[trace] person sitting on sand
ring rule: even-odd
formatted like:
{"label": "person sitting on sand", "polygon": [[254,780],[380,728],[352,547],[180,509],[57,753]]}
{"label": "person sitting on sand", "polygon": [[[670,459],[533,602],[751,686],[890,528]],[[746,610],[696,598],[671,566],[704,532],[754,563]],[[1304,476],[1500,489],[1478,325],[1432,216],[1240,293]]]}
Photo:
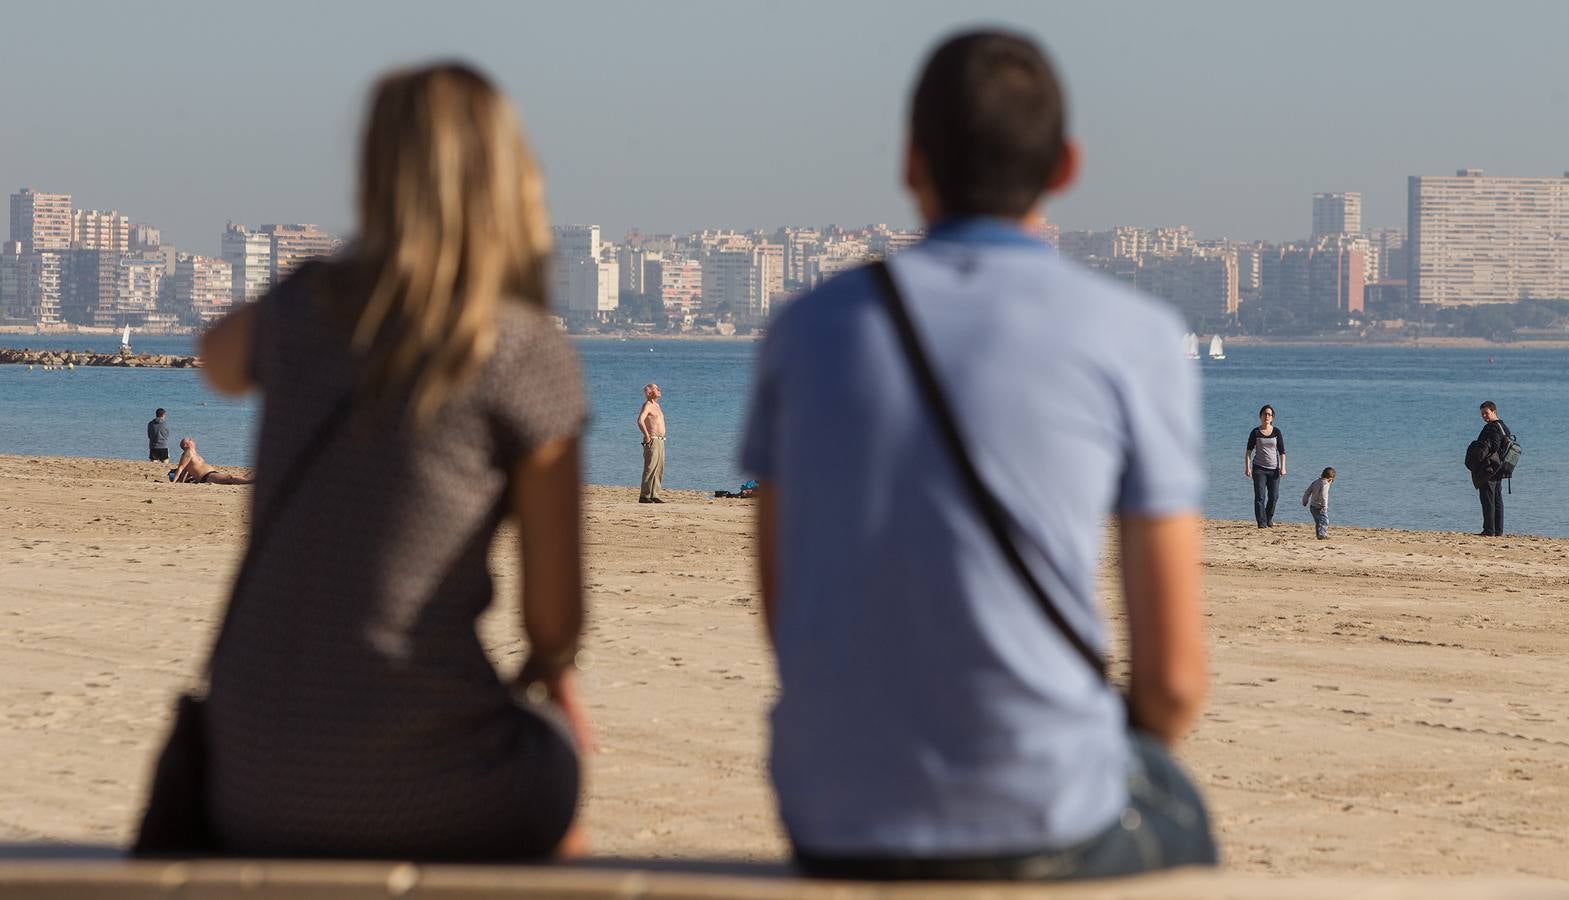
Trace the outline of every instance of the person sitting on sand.
{"label": "person sitting on sand", "polygon": [[211,484],[243,485],[255,483],[253,478],[226,474],[213,467],[197,452],[195,440],[188,436],[182,438],[179,443],[182,453],[176,468],[172,473],[170,480],[176,483]]}

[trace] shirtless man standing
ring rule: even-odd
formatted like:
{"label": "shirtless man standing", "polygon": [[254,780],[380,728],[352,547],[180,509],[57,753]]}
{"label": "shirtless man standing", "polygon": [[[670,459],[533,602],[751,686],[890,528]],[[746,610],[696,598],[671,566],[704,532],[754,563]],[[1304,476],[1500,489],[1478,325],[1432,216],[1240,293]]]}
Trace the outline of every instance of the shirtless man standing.
{"label": "shirtless man standing", "polygon": [[639,503],[663,503],[658,494],[662,486],[665,450],[665,419],[659,402],[661,391],[657,384],[650,383],[643,388],[645,400],[636,419],[637,426],[642,436],[643,456],[643,470]]}
{"label": "shirtless man standing", "polygon": [[246,477],[229,475],[219,471],[206,462],[196,450],[196,443],[192,437],[183,437],[179,443],[182,454],[170,480],[177,483],[195,483],[240,485],[253,483],[254,479]]}

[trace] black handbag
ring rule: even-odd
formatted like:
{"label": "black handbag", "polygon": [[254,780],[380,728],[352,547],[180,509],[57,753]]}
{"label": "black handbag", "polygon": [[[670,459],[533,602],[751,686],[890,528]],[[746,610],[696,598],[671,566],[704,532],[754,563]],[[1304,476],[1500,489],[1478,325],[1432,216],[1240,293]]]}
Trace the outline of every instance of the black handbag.
{"label": "black handbag", "polygon": [[[150,790],[131,855],[142,857],[196,856],[214,854],[221,848],[209,818],[207,790],[208,758],[205,695],[189,691],[178,698],[169,735],[155,765]],[[235,579],[228,607],[208,664],[221,646],[253,563],[280,511],[294,495],[312,461],[320,457],[327,441],[347,420],[352,397],[345,396],[324,418],[278,484],[277,492],[266,521],[254,520],[246,556]]]}
{"label": "black handbag", "polygon": [[869,267],[887,312],[893,322],[917,383],[929,406],[934,420],[976,508],[1006,560],[1034,597],[1041,610],[1071,647],[1104,682],[1110,684],[1106,662],[1068,622],[1024,560],[1014,539],[1006,509],[984,483],[967,449],[951,407],[938,381],[898,288],[886,263],[879,261]]}

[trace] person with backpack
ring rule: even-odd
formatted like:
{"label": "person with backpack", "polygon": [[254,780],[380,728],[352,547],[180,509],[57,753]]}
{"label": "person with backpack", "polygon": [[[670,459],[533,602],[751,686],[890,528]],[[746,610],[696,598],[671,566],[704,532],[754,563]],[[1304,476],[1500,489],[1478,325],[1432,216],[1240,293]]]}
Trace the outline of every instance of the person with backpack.
{"label": "person with backpack", "polygon": [[1479,435],[1468,450],[1467,459],[1471,469],[1473,484],[1479,493],[1483,517],[1483,526],[1479,536],[1503,536],[1503,505],[1502,480],[1512,474],[1512,464],[1505,465],[1505,456],[1513,441],[1512,432],[1498,416],[1496,404],[1488,399],[1480,404],[1480,414],[1484,424]]}

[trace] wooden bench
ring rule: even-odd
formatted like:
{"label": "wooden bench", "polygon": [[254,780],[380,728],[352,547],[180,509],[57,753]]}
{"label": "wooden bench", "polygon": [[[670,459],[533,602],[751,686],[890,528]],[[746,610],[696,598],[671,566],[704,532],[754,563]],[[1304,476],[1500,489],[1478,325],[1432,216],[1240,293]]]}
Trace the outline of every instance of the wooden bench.
{"label": "wooden bench", "polygon": [[214,900],[231,897],[252,900],[366,900],[373,898],[414,898],[418,900],[494,900],[498,898],[566,898],[570,900],[635,900],[639,898],[736,898],[740,900],[837,900],[1046,897],[1057,900],[1306,900],[1311,897],[1338,900],[1569,900],[1569,883],[1517,877],[1462,877],[1404,879],[1377,877],[1288,877],[1192,870],[1129,879],[1044,885],[984,883],[859,883],[807,881],[779,863],[606,859],[563,865],[519,866],[420,865],[390,862],[264,860],[147,861],[118,858],[112,848],[41,848],[0,850],[0,900]]}

